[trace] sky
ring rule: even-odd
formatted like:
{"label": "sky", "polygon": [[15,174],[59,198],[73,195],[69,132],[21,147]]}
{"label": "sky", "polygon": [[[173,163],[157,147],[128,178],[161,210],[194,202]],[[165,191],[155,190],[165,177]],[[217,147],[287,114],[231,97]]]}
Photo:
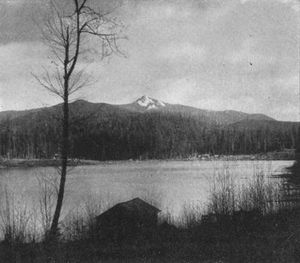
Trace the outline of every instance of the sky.
{"label": "sky", "polygon": [[[298,0],[111,0],[106,0],[101,7],[105,8],[118,5],[113,15],[125,25],[124,33],[128,38],[118,43],[126,56],[114,55],[102,61],[96,53],[93,58],[80,60],[79,67],[84,67],[89,75],[93,76],[93,84],[74,95],[73,99],[83,99],[93,102],[104,102],[114,104],[122,104],[129,103],[144,95],[170,103],[177,103],[210,110],[235,110],[250,113],[264,113],[278,120],[291,121],[300,121],[299,86],[299,74],[300,4]],[[43,89],[33,77],[32,73],[39,74],[42,67],[49,67],[51,60],[48,47],[42,42],[38,22],[47,10],[46,0],[0,0],[0,111],[11,110],[20,110],[54,105],[61,102],[59,98]],[[72,0],[64,0],[67,4],[72,5]]]}

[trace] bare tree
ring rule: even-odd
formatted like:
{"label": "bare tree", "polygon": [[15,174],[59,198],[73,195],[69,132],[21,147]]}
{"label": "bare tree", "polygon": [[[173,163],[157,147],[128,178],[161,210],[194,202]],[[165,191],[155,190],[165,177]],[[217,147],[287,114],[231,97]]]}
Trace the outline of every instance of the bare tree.
{"label": "bare tree", "polygon": [[42,35],[45,42],[50,48],[54,58],[51,63],[55,65],[55,70],[51,71],[44,69],[44,74],[41,76],[34,75],[40,85],[50,92],[58,96],[63,100],[62,111],[62,129],[60,149],[61,155],[60,180],[56,206],[51,225],[49,234],[53,237],[57,234],[60,215],[62,209],[67,172],[69,153],[69,100],[70,96],[90,83],[90,77],[81,69],[78,63],[80,55],[89,50],[86,47],[89,40],[94,37],[100,40],[100,50],[102,58],[110,55],[114,53],[122,54],[118,48],[117,42],[120,38],[120,26],[113,17],[111,19],[111,12],[102,12],[89,5],[89,0],[71,0],[71,6],[62,6],[53,0],[50,3],[51,15],[46,19],[42,29]]}

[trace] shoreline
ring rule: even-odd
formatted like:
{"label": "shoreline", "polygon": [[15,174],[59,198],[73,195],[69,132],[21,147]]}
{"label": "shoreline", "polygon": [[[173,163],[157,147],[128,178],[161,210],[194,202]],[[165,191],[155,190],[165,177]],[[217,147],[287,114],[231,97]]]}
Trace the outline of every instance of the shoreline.
{"label": "shoreline", "polygon": [[[138,160],[140,159],[114,160],[107,160],[103,161],[97,160],[91,160],[79,159],[69,160],[69,166],[76,166],[80,165],[81,166],[96,165],[113,163],[118,162],[132,162],[155,161],[200,161],[198,162],[205,161],[295,161],[295,159],[289,158],[265,158],[265,156],[241,155],[223,155],[221,156],[211,156],[203,158],[181,158],[159,159],[144,159]],[[44,167],[55,167],[60,165],[60,159],[20,159],[22,158],[6,159],[2,158],[0,161],[0,168],[21,168]]]}
{"label": "shoreline", "polygon": [[[60,166],[60,160],[52,159],[23,159],[20,158],[16,159],[0,159],[0,168],[18,168],[18,167],[22,168],[43,167],[55,167]],[[92,160],[82,160],[76,159],[74,160],[69,160],[68,165],[68,166],[87,165],[94,165],[102,163],[100,162],[102,161]]]}

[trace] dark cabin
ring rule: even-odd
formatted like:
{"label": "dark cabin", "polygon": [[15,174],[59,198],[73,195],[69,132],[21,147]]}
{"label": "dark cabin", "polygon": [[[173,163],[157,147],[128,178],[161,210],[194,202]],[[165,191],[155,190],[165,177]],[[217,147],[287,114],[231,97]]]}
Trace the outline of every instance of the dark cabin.
{"label": "dark cabin", "polygon": [[119,242],[125,241],[134,240],[140,237],[146,238],[150,236],[156,231],[158,218],[159,209],[142,200],[139,198],[135,198],[129,201],[120,203],[117,204],[100,215],[96,217],[96,221],[97,231],[100,238],[109,239],[112,241]]}

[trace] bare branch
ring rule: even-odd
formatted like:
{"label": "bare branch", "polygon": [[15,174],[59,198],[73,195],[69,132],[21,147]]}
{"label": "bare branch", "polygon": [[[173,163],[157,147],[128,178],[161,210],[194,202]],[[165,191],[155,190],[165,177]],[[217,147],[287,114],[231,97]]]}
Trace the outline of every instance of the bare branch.
{"label": "bare branch", "polygon": [[57,95],[62,98],[63,97],[61,93],[52,83],[49,79],[50,77],[49,73],[47,73],[41,77],[39,77],[33,73],[30,74],[37,80],[37,81],[40,85],[51,93]]}
{"label": "bare branch", "polygon": [[[80,6],[79,6],[78,10],[80,13],[82,9],[83,9],[87,2],[87,0],[84,0]],[[78,0],[74,0],[76,1]]]}
{"label": "bare branch", "polygon": [[82,70],[78,72],[73,74],[73,77],[71,81],[70,80],[70,85],[69,94],[71,95],[81,89],[85,87],[89,86],[93,84],[92,79],[93,78],[89,75],[85,74],[85,72],[86,71]]}

